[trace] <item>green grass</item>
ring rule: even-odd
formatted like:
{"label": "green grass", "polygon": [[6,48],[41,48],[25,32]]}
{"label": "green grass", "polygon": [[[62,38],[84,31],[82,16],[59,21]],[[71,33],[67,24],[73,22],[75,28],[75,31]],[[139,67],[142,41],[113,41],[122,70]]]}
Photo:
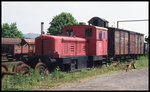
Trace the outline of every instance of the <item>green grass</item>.
{"label": "green grass", "polygon": [[136,60],[136,65],[137,69],[139,69],[143,67],[146,67],[146,69],[149,65],[148,55],[140,57],[140,59],[138,60]]}
{"label": "green grass", "polygon": [[[19,74],[15,75],[11,75],[7,76],[2,80],[2,84],[1,87],[3,91],[10,90],[34,90],[51,89],[58,86],[59,85],[65,83],[76,83],[81,81],[84,80],[101,75],[113,73],[119,71],[125,71],[127,63],[128,65],[129,63],[130,62],[125,62],[120,64],[116,67],[112,67],[111,65],[107,65],[107,67],[99,68],[95,68],[88,70],[83,69],[79,72],[68,73],[66,72],[61,72],[59,68],[56,69],[54,73],[53,71],[51,74],[48,75],[40,74],[36,71],[32,70],[31,69],[32,75],[27,75],[29,74],[23,75]],[[148,67],[148,58],[147,56],[143,56],[138,60],[136,60],[136,68],[139,69],[143,68],[144,67]],[[11,72],[12,65],[16,63],[9,63],[10,67],[9,71],[10,70]]]}

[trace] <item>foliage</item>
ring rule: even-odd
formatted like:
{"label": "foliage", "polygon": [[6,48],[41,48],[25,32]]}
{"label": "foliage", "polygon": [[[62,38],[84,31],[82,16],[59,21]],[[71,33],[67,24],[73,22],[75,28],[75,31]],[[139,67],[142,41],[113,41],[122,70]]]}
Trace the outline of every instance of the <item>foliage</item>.
{"label": "foliage", "polygon": [[47,77],[43,74],[39,74],[37,71],[31,70],[32,71],[32,75],[27,74],[23,75],[22,74],[10,75],[5,78],[5,80],[3,80],[4,85],[3,83],[2,88],[2,90],[9,90],[7,91],[14,90],[27,90],[27,88],[30,89],[33,85],[37,85],[36,84],[41,82],[41,81],[45,80],[45,77]]}
{"label": "foliage", "polygon": [[52,34],[53,35],[58,35],[62,33],[61,31],[62,29],[63,28],[67,26],[74,25],[78,24],[78,23],[73,16],[69,13],[62,12],[61,14],[55,16],[50,23],[50,27],[48,29],[48,33]]}
{"label": "foliage", "polygon": [[11,23],[10,25],[7,23],[3,23],[2,28],[2,37],[7,38],[23,38],[23,36],[22,32],[18,30],[17,25],[16,23]]}
{"label": "foliage", "polygon": [[136,59],[136,63],[135,64],[137,69],[139,69],[143,67],[148,67],[149,66],[149,62],[148,57],[149,59],[149,54],[146,55],[141,57],[137,60]]}

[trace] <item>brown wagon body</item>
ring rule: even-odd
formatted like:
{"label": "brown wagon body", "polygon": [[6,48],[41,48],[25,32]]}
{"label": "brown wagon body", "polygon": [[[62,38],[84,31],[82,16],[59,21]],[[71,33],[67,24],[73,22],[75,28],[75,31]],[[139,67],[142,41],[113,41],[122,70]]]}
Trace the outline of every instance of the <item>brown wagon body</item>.
{"label": "brown wagon body", "polygon": [[137,55],[141,55],[143,54],[144,44],[144,35],[136,32],[126,30],[120,29],[109,27],[108,28],[108,56],[111,57],[124,56]]}

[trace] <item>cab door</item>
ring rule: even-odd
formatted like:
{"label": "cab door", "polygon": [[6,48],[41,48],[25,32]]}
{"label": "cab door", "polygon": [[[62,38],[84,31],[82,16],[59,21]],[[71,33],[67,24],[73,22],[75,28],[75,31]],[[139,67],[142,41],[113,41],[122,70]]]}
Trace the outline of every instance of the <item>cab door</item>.
{"label": "cab door", "polygon": [[97,33],[96,46],[96,55],[102,55],[103,51],[103,39],[102,34],[103,36],[103,30],[99,29],[98,28],[96,33]]}
{"label": "cab door", "polygon": [[103,55],[107,55],[107,30],[103,30],[103,36],[102,34],[103,38],[102,40],[103,46],[103,48],[102,46],[103,50]]}
{"label": "cab door", "polygon": [[98,35],[96,43],[97,44],[96,47],[97,45],[96,50],[96,55],[107,55],[107,30],[101,29],[97,29],[97,37]]}

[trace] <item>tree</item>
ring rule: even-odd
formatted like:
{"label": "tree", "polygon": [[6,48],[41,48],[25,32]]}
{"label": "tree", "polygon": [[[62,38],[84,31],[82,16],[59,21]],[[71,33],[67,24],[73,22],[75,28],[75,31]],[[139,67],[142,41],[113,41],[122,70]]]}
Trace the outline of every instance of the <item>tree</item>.
{"label": "tree", "polygon": [[48,33],[52,34],[53,35],[58,35],[62,33],[61,29],[62,31],[62,27],[63,28],[67,26],[73,25],[77,25],[78,23],[73,16],[69,13],[62,12],[61,14],[55,16],[49,24],[50,24],[50,27],[48,29]]}
{"label": "tree", "polygon": [[2,37],[7,38],[23,38],[23,33],[22,32],[18,30],[16,23],[11,23],[10,25],[7,23],[3,23],[2,28]]}

